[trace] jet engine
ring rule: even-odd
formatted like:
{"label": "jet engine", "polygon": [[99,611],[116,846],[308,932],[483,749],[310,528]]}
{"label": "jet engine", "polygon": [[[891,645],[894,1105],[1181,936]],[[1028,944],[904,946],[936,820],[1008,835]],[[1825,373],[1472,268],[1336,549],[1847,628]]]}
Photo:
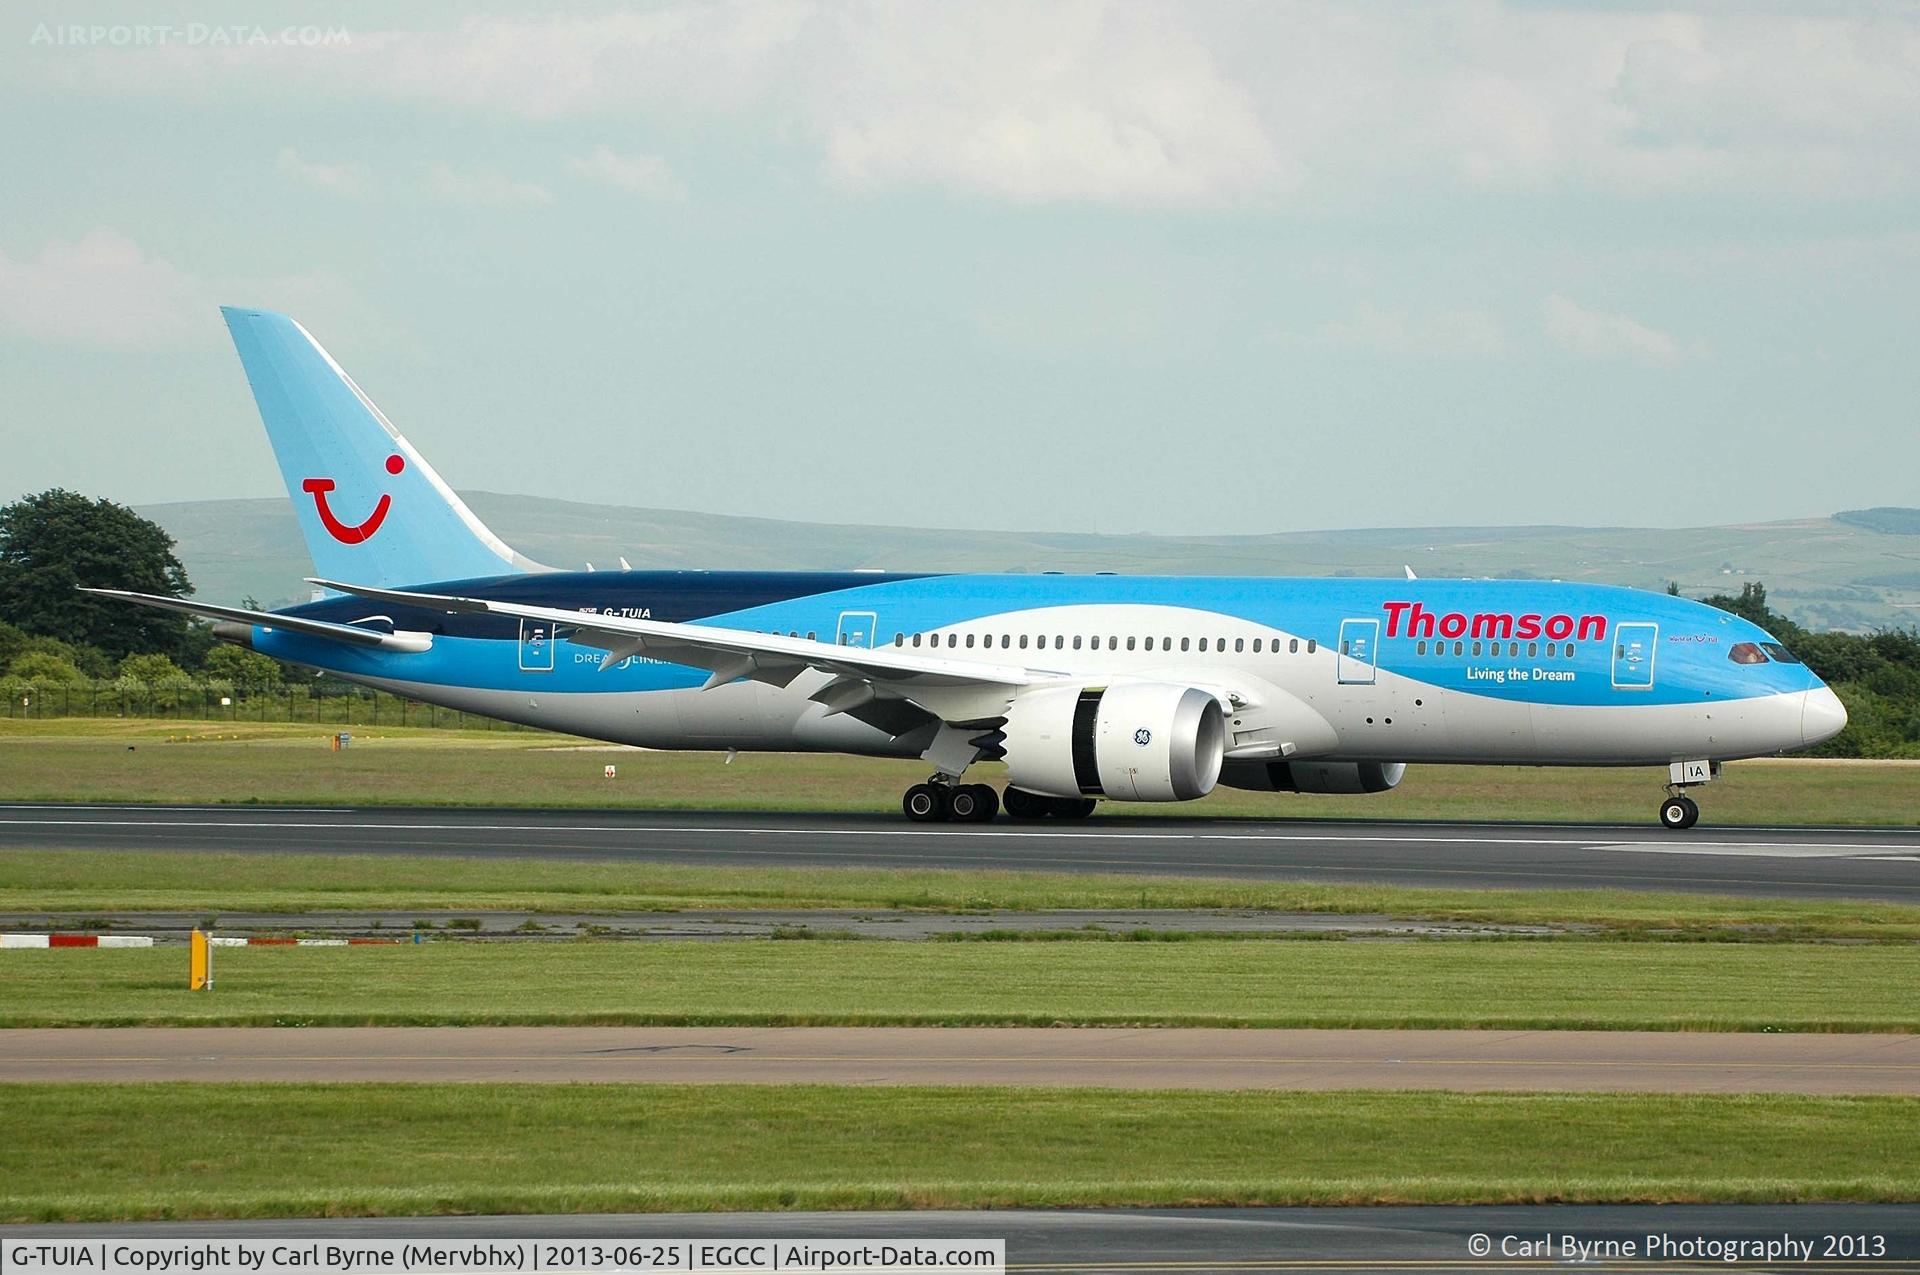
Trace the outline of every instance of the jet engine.
{"label": "jet engine", "polygon": [[1013,785],[1029,792],[1064,798],[1099,796],[1128,801],[1184,801],[1206,796],[1218,780],[1224,760],[1226,725],[1222,707],[1212,694],[1191,686],[1141,682],[1098,687],[1045,687],[1021,692],[1010,707],[994,746],[1005,758]]}
{"label": "jet engine", "polygon": [[1406,767],[1404,763],[1358,762],[1333,762],[1238,761],[1226,763],[1219,781],[1229,787],[1253,791],[1331,794],[1362,794],[1382,792],[1392,789],[1402,780]]}

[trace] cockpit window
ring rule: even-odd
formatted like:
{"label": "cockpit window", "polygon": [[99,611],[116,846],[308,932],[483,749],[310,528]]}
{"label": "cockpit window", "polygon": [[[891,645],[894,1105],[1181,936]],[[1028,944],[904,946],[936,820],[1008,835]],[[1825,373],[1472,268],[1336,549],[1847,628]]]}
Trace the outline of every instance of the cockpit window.
{"label": "cockpit window", "polygon": [[1804,662],[1793,654],[1781,644],[1773,642],[1761,643],[1765,650],[1775,661],[1787,664],[1799,664]]}
{"label": "cockpit window", "polygon": [[1731,661],[1737,664],[1751,665],[1768,663],[1768,656],[1758,645],[1748,642],[1742,642],[1731,647],[1728,654]]}

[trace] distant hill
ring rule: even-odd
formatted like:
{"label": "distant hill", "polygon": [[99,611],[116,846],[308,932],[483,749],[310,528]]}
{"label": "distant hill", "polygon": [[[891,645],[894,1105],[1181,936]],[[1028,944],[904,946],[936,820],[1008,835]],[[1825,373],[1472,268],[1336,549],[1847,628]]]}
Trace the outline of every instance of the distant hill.
{"label": "distant hill", "polygon": [[[1764,580],[1771,604],[1807,627],[1857,629],[1913,625],[1920,617],[1920,543],[1898,514],[1920,519],[1918,510],[1866,510],[1820,519],[1679,530],[1540,526],[1349,530],[1210,537],[1001,532],[805,523],[473,492],[464,495],[476,513],[515,548],[555,566],[616,568],[622,556],[636,568],[969,570],[1352,576],[1398,576],[1408,564],[1421,576],[1555,578],[1663,589],[1671,579],[1690,595],[1737,591],[1743,581]],[[272,607],[306,598],[309,563],[289,504],[284,498],[157,504],[140,509],[171,532],[201,597],[223,603],[251,596]]]}
{"label": "distant hill", "polygon": [[1900,535],[1920,535],[1920,509],[1901,507],[1875,507],[1868,509],[1842,512],[1834,515],[1836,521],[1885,534]]}

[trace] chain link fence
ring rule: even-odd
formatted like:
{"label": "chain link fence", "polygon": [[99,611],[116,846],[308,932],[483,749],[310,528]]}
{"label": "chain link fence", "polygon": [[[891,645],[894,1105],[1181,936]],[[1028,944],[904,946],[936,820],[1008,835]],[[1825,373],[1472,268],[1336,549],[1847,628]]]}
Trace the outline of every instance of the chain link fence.
{"label": "chain link fence", "polygon": [[0,685],[5,697],[4,716],[13,719],[95,718],[132,718],[222,722],[305,723],[348,726],[393,726],[477,730],[523,731],[531,728],[346,684],[297,685],[243,690],[216,684],[141,686],[118,681],[43,686]]}

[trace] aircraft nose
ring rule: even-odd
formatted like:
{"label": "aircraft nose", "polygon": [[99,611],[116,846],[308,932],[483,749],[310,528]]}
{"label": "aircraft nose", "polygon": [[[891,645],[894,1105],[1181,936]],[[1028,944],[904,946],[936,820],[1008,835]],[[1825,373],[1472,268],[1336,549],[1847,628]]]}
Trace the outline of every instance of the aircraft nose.
{"label": "aircraft nose", "polygon": [[1814,745],[1831,738],[1844,728],[1848,720],[1847,711],[1838,697],[1829,687],[1823,685],[1805,692],[1802,715],[1802,739],[1804,745]]}

